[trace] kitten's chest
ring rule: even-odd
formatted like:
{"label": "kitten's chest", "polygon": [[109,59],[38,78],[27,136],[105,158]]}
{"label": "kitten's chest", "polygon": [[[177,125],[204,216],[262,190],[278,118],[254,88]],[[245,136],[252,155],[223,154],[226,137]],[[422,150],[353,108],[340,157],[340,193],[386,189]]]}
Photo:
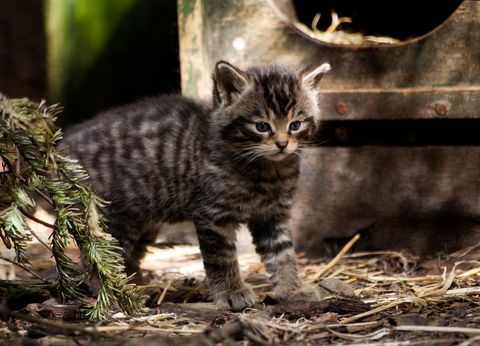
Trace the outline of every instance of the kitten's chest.
{"label": "kitten's chest", "polygon": [[210,203],[202,202],[202,206],[214,205],[216,211],[220,210],[231,218],[240,222],[244,222],[254,215],[257,215],[269,212],[278,207],[285,208],[285,206],[291,204],[297,184],[299,169],[297,161],[293,161],[282,166],[275,166],[268,162],[261,165],[249,167],[248,171],[237,171],[229,169],[225,171],[217,170],[222,174],[213,174],[214,170],[208,174],[209,180],[209,185],[203,185],[203,196],[210,201]]}
{"label": "kitten's chest", "polygon": [[261,214],[270,211],[280,205],[290,201],[293,197],[294,192],[296,185],[296,179],[290,179],[292,180],[264,183],[255,183],[245,184],[242,190],[232,196],[233,205],[237,212],[241,214],[242,218],[247,218],[255,214]]}

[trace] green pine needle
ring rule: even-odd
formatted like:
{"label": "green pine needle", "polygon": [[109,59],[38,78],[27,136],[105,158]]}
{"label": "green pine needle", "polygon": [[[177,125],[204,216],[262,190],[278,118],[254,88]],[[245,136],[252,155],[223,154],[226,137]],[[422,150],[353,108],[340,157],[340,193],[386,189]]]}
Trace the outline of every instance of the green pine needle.
{"label": "green pine needle", "polygon": [[[55,145],[62,137],[62,131],[54,125],[56,118],[60,111],[58,106],[47,106],[44,102],[36,104],[26,99],[8,99],[0,93],[0,237],[7,248],[15,248],[17,263],[29,263],[26,248],[26,242],[31,239],[31,232],[25,220],[25,213],[33,211],[35,207],[34,196],[42,196],[54,209],[57,217],[51,239],[51,250],[56,263],[58,276],[54,285],[63,299],[78,299],[82,300],[86,297],[79,287],[81,283],[95,277],[100,283],[97,300],[89,309],[88,315],[93,320],[100,320],[106,318],[114,305],[118,303],[127,314],[136,314],[140,312],[143,298],[124,272],[124,266],[117,241],[106,232],[106,221],[101,211],[107,203],[97,196],[85,182],[89,177],[81,166],[68,157],[66,150],[57,150]],[[73,241],[80,248],[83,269],[65,254],[66,247]]]}

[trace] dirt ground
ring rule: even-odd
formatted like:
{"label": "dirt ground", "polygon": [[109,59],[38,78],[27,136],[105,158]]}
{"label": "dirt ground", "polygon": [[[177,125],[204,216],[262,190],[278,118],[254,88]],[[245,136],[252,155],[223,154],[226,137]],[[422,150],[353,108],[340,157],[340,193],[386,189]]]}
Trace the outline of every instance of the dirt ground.
{"label": "dirt ground", "polygon": [[[358,238],[353,238],[334,258],[308,259],[298,253],[301,275],[304,281],[320,286],[325,296],[325,301],[314,303],[303,302],[277,303],[271,294],[271,287],[258,257],[248,245],[248,237],[242,237],[240,260],[242,275],[258,294],[259,302],[254,308],[237,313],[218,309],[213,305],[203,282],[204,274],[200,253],[196,246],[151,247],[141,266],[151,283],[143,289],[149,297],[142,316],[128,317],[118,310],[107,320],[94,324],[87,321],[84,313],[76,302],[61,303],[51,296],[40,279],[55,278],[54,264],[47,249],[37,241],[30,243],[31,271],[39,278],[5,261],[0,261],[1,286],[10,287],[6,302],[10,309],[8,313],[2,310],[0,329],[0,344],[49,345],[127,345],[141,342],[145,345],[234,345],[297,345],[301,344],[408,345],[480,345],[480,279],[479,244],[452,254],[421,260],[405,253],[390,251],[364,252],[351,252]],[[12,297],[19,281],[29,281],[30,293]],[[48,231],[40,228],[36,232],[48,242]],[[72,247],[69,253],[75,257],[79,253]],[[8,253],[2,249],[2,257],[8,258]]]}

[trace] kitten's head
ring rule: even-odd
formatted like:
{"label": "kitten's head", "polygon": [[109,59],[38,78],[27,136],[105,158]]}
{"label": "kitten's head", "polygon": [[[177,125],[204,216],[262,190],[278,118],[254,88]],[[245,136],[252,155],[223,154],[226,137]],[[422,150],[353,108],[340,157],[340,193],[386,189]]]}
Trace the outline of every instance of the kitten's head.
{"label": "kitten's head", "polygon": [[319,111],[316,99],[318,84],[324,74],[330,70],[330,65],[325,63],[317,66],[310,66],[297,73],[276,65],[254,68],[243,71],[224,61],[220,61],[216,65],[213,77],[214,84],[213,95],[216,111],[215,120],[220,128],[222,138],[233,151],[237,160],[250,162],[258,158],[264,158],[275,161],[279,161],[294,153],[303,146],[312,142],[314,135],[317,131],[319,122]]}

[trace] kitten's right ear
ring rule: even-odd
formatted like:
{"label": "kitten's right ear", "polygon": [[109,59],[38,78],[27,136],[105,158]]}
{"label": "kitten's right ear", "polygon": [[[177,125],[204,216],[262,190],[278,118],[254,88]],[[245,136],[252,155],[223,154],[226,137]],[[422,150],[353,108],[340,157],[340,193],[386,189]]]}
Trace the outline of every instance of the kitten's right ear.
{"label": "kitten's right ear", "polygon": [[214,87],[213,94],[214,102],[215,106],[224,105],[228,105],[234,102],[238,97],[247,87],[249,83],[249,76],[244,72],[229,63],[225,61],[220,61],[216,64],[213,76]]}

